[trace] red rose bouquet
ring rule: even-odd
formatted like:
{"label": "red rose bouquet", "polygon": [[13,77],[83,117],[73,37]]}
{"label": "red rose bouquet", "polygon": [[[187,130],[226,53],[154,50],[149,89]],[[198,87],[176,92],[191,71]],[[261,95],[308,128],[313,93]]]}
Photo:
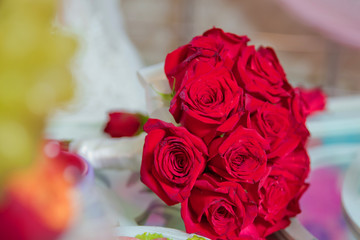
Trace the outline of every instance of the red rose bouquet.
{"label": "red rose bouquet", "polygon": [[173,91],[169,110],[179,126],[150,118],[143,128],[148,134],[145,140],[141,170],[141,180],[169,206],[181,202],[181,213],[187,232],[200,234],[213,239],[260,239],[288,226],[290,218],[300,213],[299,199],[309,185],[304,182],[309,172],[309,159],[305,147],[309,133],[305,125],[306,117],[313,112],[324,108],[326,97],[318,90],[303,90],[290,85],[275,53],[271,48],[247,46],[248,38],[225,32],[214,27],[166,56],[165,71],[170,87]]}

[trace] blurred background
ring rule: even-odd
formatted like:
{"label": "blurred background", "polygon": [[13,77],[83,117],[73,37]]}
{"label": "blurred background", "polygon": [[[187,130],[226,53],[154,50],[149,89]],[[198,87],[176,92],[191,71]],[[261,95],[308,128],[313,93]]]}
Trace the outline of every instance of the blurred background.
{"label": "blurred background", "polygon": [[[355,231],[360,236],[360,153],[360,17],[360,2],[352,0],[255,0],[249,1],[227,0],[61,0],[0,0],[0,108],[0,235],[5,239],[31,240],[36,239],[83,239],[87,240],[113,239],[113,226],[155,225],[184,229],[178,209],[168,208],[140,182],[139,172],[144,134],[131,138],[112,139],[103,132],[109,113],[115,110],[146,113],[146,93],[135,73],[140,69],[163,62],[167,54],[213,26],[240,35],[248,35],[252,44],[272,47],[276,52],[291,84],[307,87],[320,87],[329,95],[327,111],[310,119],[307,124],[313,136],[308,146],[313,170],[309,178],[311,186],[302,199],[303,213],[297,219],[320,240],[356,239],[347,226],[354,221]],[[344,196],[357,200],[347,205]],[[344,213],[356,212],[358,217],[348,216],[344,217]],[[164,72],[157,68],[162,78]]]}
{"label": "blurred background", "polygon": [[[250,44],[270,46],[274,48],[288,76],[289,81],[294,84],[306,86],[321,86],[327,88],[329,94],[355,93],[360,91],[360,82],[358,78],[360,71],[360,55],[359,49],[345,45],[325,35],[317,28],[308,25],[284,4],[280,1],[257,0],[249,1],[225,0],[221,1],[213,0],[154,0],[150,1],[144,0],[120,0],[126,32],[138,50],[145,65],[153,64],[164,61],[166,54],[191,40],[194,36],[202,34],[206,30],[214,26],[222,28],[227,32],[231,32],[241,35],[248,35],[251,40]],[[326,1],[330,3],[336,1]],[[303,1],[305,5],[307,1]]]}

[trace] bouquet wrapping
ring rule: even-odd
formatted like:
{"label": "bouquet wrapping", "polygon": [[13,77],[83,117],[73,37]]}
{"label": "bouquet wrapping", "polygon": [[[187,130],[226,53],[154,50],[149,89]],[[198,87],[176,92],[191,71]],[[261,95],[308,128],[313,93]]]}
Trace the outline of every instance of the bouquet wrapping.
{"label": "bouquet wrapping", "polygon": [[239,36],[214,27],[167,55],[165,62],[165,71],[172,93],[163,96],[170,100],[169,111],[178,125],[151,118],[143,125],[147,135],[145,139],[141,169],[141,180],[168,205],[181,204],[181,214],[187,232],[200,234],[212,239],[261,239],[289,225],[290,219],[300,213],[299,199],[309,185],[305,181],[309,172],[310,162],[306,149],[306,144],[309,134],[305,124],[307,116],[325,107],[325,96],[319,89],[307,90],[292,87],[288,81],[284,71],[273,49],[264,47],[256,48],[248,44],[249,39],[245,36]]}

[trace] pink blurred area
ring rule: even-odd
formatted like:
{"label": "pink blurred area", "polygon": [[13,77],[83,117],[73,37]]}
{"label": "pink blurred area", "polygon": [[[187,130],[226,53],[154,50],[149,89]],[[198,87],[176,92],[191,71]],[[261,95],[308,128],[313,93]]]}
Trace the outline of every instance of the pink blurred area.
{"label": "pink blurred area", "polygon": [[304,0],[300,1],[296,0],[278,0],[288,11],[293,12],[295,16],[297,16],[305,23],[309,24],[338,42],[360,48],[360,13],[359,15],[360,8],[360,4],[358,1],[348,0],[344,0],[340,1],[336,0],[319,0],[315,1],[311,0]]}
{"label": "pink blurred area", "polygon": [[341,187],[343,175],[342,169],[335,166],[323,167],[311,170],[309,181],[311,185],[303,196],[300,202],[302,209],[302,213],[297,217],[304,226],[316,237],[321,240],[337,240],[341,239],[343,240],[350,239],[349,230],[346,225],[341,206]]}

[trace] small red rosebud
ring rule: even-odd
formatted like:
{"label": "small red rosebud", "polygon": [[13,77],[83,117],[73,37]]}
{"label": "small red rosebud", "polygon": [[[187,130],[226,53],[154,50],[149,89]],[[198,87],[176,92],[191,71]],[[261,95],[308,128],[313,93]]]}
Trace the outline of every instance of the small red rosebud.
{"label": "small red rosebud", "polygon": [[125,137],[125,136],[129,137],[134,136],[138,134],[142,131],[143,122],[146,121],[146,117],[140,114],[135,113],[119,112],[112,112],[110,113],[109,114],[109,120],[106,125],[104,129],[104,132],[108,134],[112,137],[114,138]]}

